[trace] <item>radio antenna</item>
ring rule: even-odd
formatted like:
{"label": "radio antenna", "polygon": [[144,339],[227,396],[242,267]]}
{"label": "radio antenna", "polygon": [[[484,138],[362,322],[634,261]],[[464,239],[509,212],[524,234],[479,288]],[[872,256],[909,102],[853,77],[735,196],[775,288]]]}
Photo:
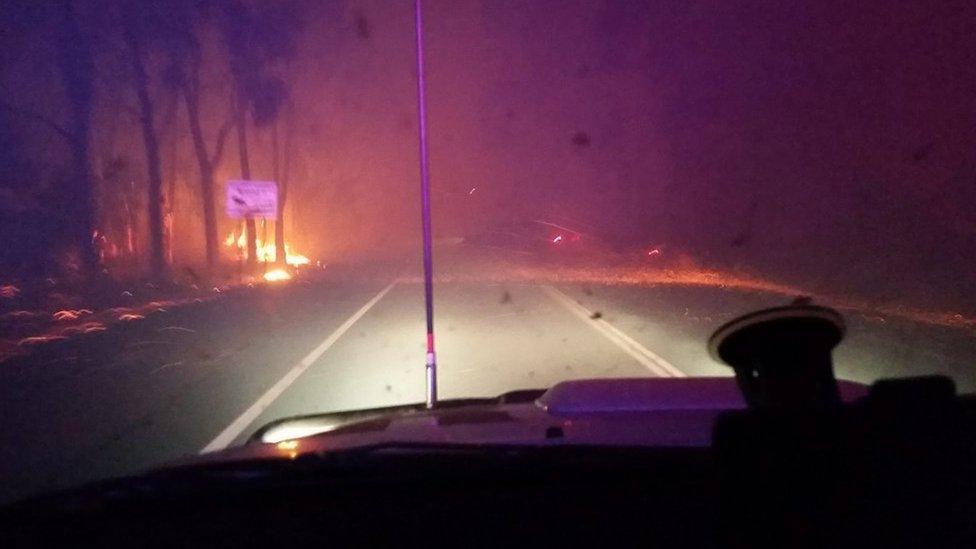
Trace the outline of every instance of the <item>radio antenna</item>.
{"label": "radio antenna", "polygon": [[432,249],[428,152],[424,63],[422,0],[414,0],[415,16],[417,85],[421,198],[423,245],[423,266],[426,315],[426,406],[433,409],[437,400],[437,371],[434,337],[433,314],[432,259]]}

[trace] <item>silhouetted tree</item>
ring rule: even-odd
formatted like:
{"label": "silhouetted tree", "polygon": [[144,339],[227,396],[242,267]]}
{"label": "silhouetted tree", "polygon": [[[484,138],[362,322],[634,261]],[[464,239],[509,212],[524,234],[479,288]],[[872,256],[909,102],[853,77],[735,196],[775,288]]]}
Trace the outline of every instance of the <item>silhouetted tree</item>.
{"label": "silhouetted tree", "polygon": [[167,268],[164,250],[162,210],[162,172],[159,142],[155,127],[154,106],[150,92],[150,83],[146,68],[144,40],[150,40],[158,28],[159,8],[154,4],[124,0],[120,5],[120,15],[123,37],[127,47],[133,82],[139,104],[139,120],[146,156],[146,166],[148,174],[148,212],[150,251],[150,272],[153,277],[162,277]]}
{"label": "silhouetted tree", "polygon": [[[247,116],[249,112],[256,128],[269,127],[275,132],[275,124],[288,95],[285,82],[272,74],[271,65],[276,61],[289,58],[293,55],[295,38],[300,27],[300,16],[294,3],[278,2],[262,2],[253,10],[238,0],[220,0],[220,27],[234,83],[235,95],[234,102],[241,174],[244,179],[252,178],[247,141]],[[276,261],[284,261],[283,230],[283,198],[280,193],[276,229]],[[256,260],[256,225],[251,217],[247,222],[247,250],[248,262],[253,265]],[[273,135],[275,147],[273,164],[279,163],[277,137]]]}
{"label": "silhouetted tree", "polygon": [[197,6],[186,1],[169,6],[171,26],[169,30],[167,81],[181,96],[185,104],[192,145],[200,177],[200,192],[203,217],[206,260],[209,270],[213,271],[219,257],[219,244],[214,194],[215,180],[215,171],[221,160],[226,139],[233,126],[233,119],[222,125],[214,139],[214,152],[209,152],[203,123],[201,74],[202,62],[201,46],[197,34],[201,18],[201,14]]}
{"label": "silhouetted tree", "polygon": [[66,95],[68,107],[68,121],[66,131],[76,179],[64,189],[72,197],[70,214],[74,220],[73,240],[79,248],[84,275],[90,278],[99,272],[99,259],[93,238],[96,228],[96,212],[91,155],[91,133],[95,70],[92,37],[82,26],[72,0],[60,0],[57,5],[57,38],[58,66]]}

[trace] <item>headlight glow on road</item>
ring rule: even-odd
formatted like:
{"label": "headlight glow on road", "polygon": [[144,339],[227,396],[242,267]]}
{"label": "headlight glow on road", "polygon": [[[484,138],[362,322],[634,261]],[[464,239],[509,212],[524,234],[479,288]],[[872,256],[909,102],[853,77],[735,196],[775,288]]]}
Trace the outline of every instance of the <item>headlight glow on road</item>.
{"label": "headlight glow on road", "polygon": [[295,459],[298,453],[297,450],[299,446],[299,441],[295,440],[285,440],[285,441],[278,442],[276,446],[278,450],[285,454],[291,459]]}
{"label": "headlight glow on road", "polygon": [[260,442],[274,444],[280,444],[288,442],[298,442],[293,439],[298,439],[331,431],[341,425],[340,423],[328,423],[320,421],[303,421],[298,420],[284,423],[273,428],[262,434]]}

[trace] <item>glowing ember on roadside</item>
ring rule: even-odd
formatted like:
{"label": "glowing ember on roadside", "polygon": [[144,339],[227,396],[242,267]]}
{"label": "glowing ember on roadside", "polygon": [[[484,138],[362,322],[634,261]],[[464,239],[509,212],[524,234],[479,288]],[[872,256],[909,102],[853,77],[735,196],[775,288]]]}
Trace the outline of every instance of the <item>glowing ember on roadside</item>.
{"label": "glowing ember on roadside", "polygon": [[20,293],[20,289],[16,286],[12,285],[4,285],[0,287],[0,297],[9,298],[16,297]]}
{"label": "glowing ember on roadside", "polygon": [[23,338],[16,343],[20,346],[25,346],[38,345],[55,341],[62,341],[68,339],[66,336],[56,335],[46,335],[42,336],[34,336]]}
{"label": "glowing ember on roadside", "polygon": [[77,319],[79,315],[73,311],[67,310],[64,310],[55,312],[53,315],[54,320],[62,321],[67,320],[73,320]]}
{"label": "glowing ember on roadside", "polygon": [[83,309],[75,310],[67,309],[58,311],[53,314],[53,319],[59,321],[75,320],[86,314],[89,315],[93,313],[93,311],[89,309]]}
{"label": "glowing ember on roadside", "polygon": [[283,281],[288,280],[292,278],[291,274],[283,269],[275,269],[265,273],[263,277],[266,281],[270,282]]}
{"label": "glowing ember on roadside", "polygon": [[[539,283],[641,286],[645,287],[666,286],[708,287],[726,290],[752,292],[757,291],[778,294],[790,298],[800,295],[813,296],[816,301],[843,311],[851,311],[871,316],[872,322],[887,322],[884,317],[894,317],[930,325],[976,330],[976,316],[968,316],[960,313],[880,304],[838,295],[828,295],[744,273],[726,272],[693,267],[670,269],[653,269],[635,266],[624,267],[580,268],[565,267],[559,270],[496,262],[491,268],[482,267],[470,271],[440,272],[435,278],[435,283],[479,282],[502,283],[517,281]],[[399,279],[402,283],[421,283],[421,278],[406,276]]]}
{"label": "glowing ember on roadside", "polygon": [[[273,243],[265,243],[259,238],[256,239],[257,258],[258,262],[265,263],[271,263],[275,262],[276,254],[276,245]],[[247,247],[246,236],[243,232],[235,237],[235,233],[230,234],[223,240],[226,247],[236,247],[238,253],[242,258],[246,258],[247,254]],[[293,266],[300,266],[308,264],[311,262],[309,258],[303,255],[293,252],[291,245],[286,242],[285,247],[286,264]]]}
{"label": "glowing ember on roadside", "polygon": [[84,334],[98,332],[107,330],[107,327],[103,324],[99,322],[87,322],[82,324],[65,328],[60,331],[60,335],[65,335],[65,336],[77,334]]}
{"label": "glowing ember on roadside", "polygon": [[41,317],[46,315],[46,313],[33,311],[21,310],[16,310],[0,315],[0,320],[6,319],[19,318],[34,318]]}
{"label": "glowing ember on roadside", "polygon": [[[108,331],[114,323],[129,323],[144,319],[150,315],[167,314],[168,310],[195,303],[201,303],[221,298],[217,294],[204,297],[187,297],[153,301],[128,307],[115,307],[102,310],[85,308],[73,309],[67,308],[51,312],[43,311],[16,310],[0,314],[0,323],[16,322],[27,329],[19,329],[17,337],[8,337],[4,334],[0,334],[0,362],[12,357],[29,353],[33,349],[47,344],[96,334]],[[178,326],[166,326],[158,331],[183,331],[192,332],[192,330]]]}

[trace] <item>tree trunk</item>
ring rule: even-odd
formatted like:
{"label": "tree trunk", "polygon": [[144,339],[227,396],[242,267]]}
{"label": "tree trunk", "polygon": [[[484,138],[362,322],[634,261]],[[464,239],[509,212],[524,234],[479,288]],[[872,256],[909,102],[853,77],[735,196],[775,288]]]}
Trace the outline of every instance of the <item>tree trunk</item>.
{"label": "tree trunk", "polygon": [[213,191],[214,187],[214,171],[206,147],[200,120],[199,107],[199,99],[196,86],[188,85],[183,88],[184,99],[187,107],[187,114],[194,151],[197,158],[200,175],[200,180],[206,250],[206,258],[208,269],[212,272],[217,262],[219,254],[216,216]]}
{"label": "tree trunk", "polygon": [[[246,103],[240,96],[237,100],[236,118],[237,116],[237,125],[238,148],[241,170],[241,175],[244,180],[250,180],[251,176],[248,153],[246,135]],[[248,266],[253,268],[257,262],[256,233],[256,224],[254,218],[250,216],[246,218],[247,248],[247,262]]]}
{"label": "tree trunk", "polygon": [[178,90],[174,90],[172,94],[167,96],[167,103],[166,112],[164,116],[167,123],[162,133],[168,137],[168,159],[165,163],[168,167],[168,172],[166,178],[167,189],[164,198],[163,223],[165,232],[164,237],[167,264],[172,267],[175,262],[175,207],[178,167],[182,165],[179,153],[178,136],[179,131],[177,118],[179,113],[180,94]]}
{"label": "tree trunk", "polygon": [[74,170],[74,180],[67,190],[69,209],[66,214],[73,218],[71,239],[80,251],[83,276],[90,280],[99,274],[99,260],[93,237],[96,227],[96,205],[93,170],[90,156],[91,140],[91,119],[93,94],[94,64],[91,49],[91,38],[82,32],[70,0],[62,0],[60,7],[58,58],[62,81],[65,87],[69,110],[69,142]]}
{"label": "tree trunk", "polygon": [[287,182],[282,175],[280,167],[281,161],[279,147],[279,132],[278,130],[279,122],[276,118],[272,126],[273,164],[274,178],[278,186],[278,197],[275,222],[275,249],[276,253],[275,262],[280,266],[284,266],[287,262],[287,258],[285,244],[283,219],[284,215],[284,203],[286,195],[286,186]]}
{"label": "tree trunk", "polygon": [[154,110],[149,91],[149,85],[142,55],[141,46],[134,33],[134,18],[128,8],[123,8],[124,26],[124,37],[130,52],[130,57],[134,78],[134,82],[140,106],[140,121],[147,160],[148,180],[148,211],[150,250],[150,270],[152,278],[160,278],[165,274],[166,265],[163,235],[162,212],[162,178],[159,145],[154,123]]}

